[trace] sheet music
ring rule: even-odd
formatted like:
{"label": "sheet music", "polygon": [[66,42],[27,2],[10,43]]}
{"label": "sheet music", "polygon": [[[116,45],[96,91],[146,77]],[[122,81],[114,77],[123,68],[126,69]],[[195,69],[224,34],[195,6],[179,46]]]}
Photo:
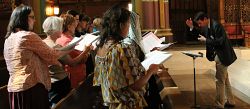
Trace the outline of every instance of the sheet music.
{"label": "sheet music", "polygon": [[158,50],[163,50],[167,48],[176,42],[172,43],[164,44],[160,44],[165,40],[162,40],[166,38],[160,39],[154,34],[155,33],[149,32],[148,33],[144,35],[143,40],[142,40],[145,52],[148,53],[154,48],[157,47],[160,49]]}
{"label": "sheet music", "polygon": [[94,47],[95,48],[97,40],[98,40],[100,36],[98,34],[98,36],[90,34],[85,34],[87,35],[82,35],[81,38],[83,38],[79,43],[76,47],[75,45],[75,49],[81,51],[83,51],[86,45],[88,45],[92,44]]}
{"label": "sheet music", "polygon": [[58,49],[58,50],[62,50],[62,51],[66,50],[70,50],[74,48],[74,46],[75,46],[84,38],[75,37],[69,44],[64,47]]}
{"label": "sheet music", "polygon": [[146,59],[141,63],[147,71],[147,69],[148,69],[151,64],[161,64],[163,63],[173,55],[168,53],[169,52],[158,51],[154,51],[152,52],[151,52],[147,54],[146,55]]}
{"label": "sheet music", "polygon": [[147,53],[151,52],[149,51],[152,50],[154,47],[159,46],[160,46],[161,42],[162,43],[160,39],[151,32],[150,32],[144,36],[143,39],[143,43],[146,54]]}

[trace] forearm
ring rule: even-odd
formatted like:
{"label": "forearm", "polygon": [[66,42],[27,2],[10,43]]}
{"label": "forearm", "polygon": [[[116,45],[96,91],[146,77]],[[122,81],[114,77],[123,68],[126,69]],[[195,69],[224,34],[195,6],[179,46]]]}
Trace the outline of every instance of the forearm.
{"label": "forearm", "polygon": [[72,59],[70,55],[67,56],[67,60],[63,62],[65,63],[63,64],[66,64],[70,66],[75,66],[79,64],[80,63],[85,62],[85,58],[87,57],[87,54],[86,54],[82,52],[82,53],[77,56],[78,57],[73,58]]}
{"label": "forearm", "polygon": [[88,56],[88,53],[82,52],[82,53],[73,59],[72,58],[73,64],[74,65],[76,65],[80,63],[85,63],[86,60]]}
{"label": "forearm", "polygon": [[70,53],[71,51],[72,50],[63,51],[57,50],[59,54],[59,56],[60,58]]}
{"label": "forearm", "polygon": [[136,82],[129,87],[132,88],[134,90],[142,90],[140,89],[148,83],[148,81],[153,74],[153,72],[148,70],[144,76],[139,79],[140,80],[134,81]]}

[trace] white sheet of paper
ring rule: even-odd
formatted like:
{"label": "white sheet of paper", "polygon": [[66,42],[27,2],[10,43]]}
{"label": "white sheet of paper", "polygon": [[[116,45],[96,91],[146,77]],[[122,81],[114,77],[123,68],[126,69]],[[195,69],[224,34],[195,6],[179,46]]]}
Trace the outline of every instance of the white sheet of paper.
{"label": "white sheet of paper", "polygon": [[144,49],[146,53],[149,53],[150,51],[151,50],[155,47],[161,46],[160,45],[162,42],[156,35],[151,32],[150,32],[144,36],[142,41],[144,46]]}
{"label": "white sheet of paper", "polygon": [[70,50],[71,49],[79,43],[83,38],[75,37],[76,38],[72,38],[74,39],[67,45],[66,46],[59,49],[60,50],[64,51],[65,50]]}
{"label": "white sheet of paper", "polygon": [[173,55],[168,53],[169,52],[159,51],[154,51],[152,52],[151,52],[147,54],[146,55],[146,59],[141,63],[147,71],[147,69],[148,69],[151,64],[161,64],[163,63]]}
{"label": "white sheet of paper", "polygon": [[79,43],[76,47],[75,45],[75,49],[78,50],[83,51],[86,45],[88,45],[92,44],[94,47],[94,49],[97,41],[97,39],[101,36],[98,36],[90,34],[88,34],[80,36],[83,38]]}
{"label": "white sheet of paper", "polygon": [[144,47],[145,52],[148,53],[154,48],[157,47],[159,47],[160,52],[161,51],[167,48],[173,44],[177,42],[165,44],[160,44],[165,41],[165,37],[160,39],[153,33],[152,32],[148,32],[148,33],[144,35],[142,42]]}

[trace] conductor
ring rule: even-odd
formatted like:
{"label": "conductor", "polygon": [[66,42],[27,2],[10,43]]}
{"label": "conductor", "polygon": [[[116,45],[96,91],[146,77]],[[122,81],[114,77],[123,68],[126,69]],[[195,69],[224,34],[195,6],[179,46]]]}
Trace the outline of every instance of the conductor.
{"label": "conductor", "polygon": [[[193,22],[191,18],[187,19],[186,22],[187,26],[190,28],[190,32],[197,32],[197,31],[204,33],[203,35],[199,34],[198,40],[206,43],[206,56],[209,61],[215,61],[216,65],[216,93],[215,108],[219,109],[223,109],[225,107],[234,107],[235,103],[230,84],[227,70],[228,66],[232,64],[237,58],[230,42],[227,37],[227,35],[222,25],[212,19],[209,19],[205,13],[203,12],[199,12],[195,15],[194,20],[194,22],[197,23],[198,27],[194,27]],[[226,100],[225,98],[226,95]]]}

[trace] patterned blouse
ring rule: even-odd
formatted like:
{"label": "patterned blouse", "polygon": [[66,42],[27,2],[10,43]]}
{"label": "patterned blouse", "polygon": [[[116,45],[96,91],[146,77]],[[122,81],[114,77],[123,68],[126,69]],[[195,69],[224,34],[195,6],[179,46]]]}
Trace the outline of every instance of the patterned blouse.
{"label": "patterned blouse", "polygon": [[121,44],[114,44],[108,49],[108,53],[103,57],[96,55],[95,60],[96,65],[95,66],[93,84],[95,86],[101,86],[104,103],[108,105],[110,109],[129,109],[142,108],[147,105],[147,104],[143,96],[139,91],[135,91],[130,88],[129,85],[131,85],[144,74],[140,72],[145,70],[139,70],[141,67],[134,69],[132,69],[138,66],[131,67],[131,65],[135,65],[135,64],[131,62],[133,58],[131,58],[133,52],[131,52],[129,47],[127,45]]}
{"label": "patterned blouse", "polygon": [[20,32],[13,33],[5,40],[4,49],[4,56],[10,76],[8,84],[8,91],[11,92],[17,92],[24,91],[34,86],[38,83],[42,83],[45,87],[45,88],[49,90],[51,85],[50,77],[48,67],[49,64],[61,65],[60,64],[57,60],[59,57],[59,53],[55,50],[46,45],[38,35],[32,32],[22,31],[18,31]]}

